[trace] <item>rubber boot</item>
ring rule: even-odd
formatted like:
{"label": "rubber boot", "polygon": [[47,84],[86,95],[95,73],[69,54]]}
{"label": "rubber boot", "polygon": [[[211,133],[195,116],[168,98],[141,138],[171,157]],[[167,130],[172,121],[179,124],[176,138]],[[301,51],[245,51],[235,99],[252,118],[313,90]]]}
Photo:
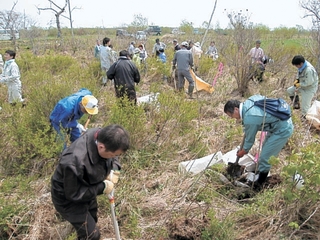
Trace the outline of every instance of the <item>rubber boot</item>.
{"label": "rubber boot", "polygon": [[194,86],[190,86],[189,84],[188,88],[188,92],[189,98],[194,98],[192,96],[193,94]]}
{"label": "rubber boot", "polygon": [[294,109],[300,109],[299,97],[300,96],[296,95],[294,103]]}
{"label": "rubber boot", "polygon": [[259,175],[259,177],[257,181],[260,185],[263,185],[266,181],[267,177],[269,173],[270,172],[260,172]]}
{"label": "rubber boot", "polygon": [[254,187],[253,185],[254,190],[259,191],[261,191],[263,188],[263,186],[266,181],[267,177],[269,173],[270,172],[260,172],[257,181],[254,182]]}

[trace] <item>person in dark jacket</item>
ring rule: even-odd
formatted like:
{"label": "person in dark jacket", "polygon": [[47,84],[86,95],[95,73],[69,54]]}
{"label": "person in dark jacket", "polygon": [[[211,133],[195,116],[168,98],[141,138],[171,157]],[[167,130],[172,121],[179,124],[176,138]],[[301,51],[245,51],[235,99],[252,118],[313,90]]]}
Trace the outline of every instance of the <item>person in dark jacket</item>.
{"label": "person in dark jacket", "polygon": [[114,79],[114,83],[116,95],[118,98],[122,98],[126,97],[132,102],[136,103],[136,98],[135,83],[140,83],[140,74],[138,69],[132,61],[130,60],[128,50],[122,50],[119,54],[119,58],[117,62],[113,64],[107,72],[108,79]]}
{"label": "person in dark jacket", "polygon": [[50,122],[53,127],[61,138],[64,139],[63,133],[61,131],[61,127],[68,133],[70,133],[70,141],[73,142],[80,137],[81,133],[87,131],[82,124],[78,123],[77,119],[78,120],[86,113],[90,115],[94,115],[98,113],[98,101],[87,88],[82,88],[77,92],[60,100],[56,105],[50,115]]}
{"label": "person in dark jacket", "polygon": [[51,191],[52,201],[56,210],[68,221],[72,224],[76,231],[78,239],[95,240],[100,239],[100,231],[96,224],[98,220],[97,213],[98,208],[97,201],[97,196],[104,194],[109,195],[112,191],[119,178],[121,166],[118,160],[118,156],[126,152],[129,148],[130,143],[129,139],[129,135],[125,129],[119,125],[114,124],[103,128],[94,128],[90,129],[67,148],[63,151],[58,165],[51,179]]}

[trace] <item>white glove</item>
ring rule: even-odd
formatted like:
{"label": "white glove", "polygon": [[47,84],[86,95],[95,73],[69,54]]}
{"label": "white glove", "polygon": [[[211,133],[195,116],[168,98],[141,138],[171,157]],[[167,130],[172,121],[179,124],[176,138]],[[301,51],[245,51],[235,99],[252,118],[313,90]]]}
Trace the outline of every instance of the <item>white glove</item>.
{"label": "white glove", "polygon": [[83,125],[79,123],[78,123],[76,127],[79,129],[80,133],[85,132],[86,132],[87,128],[86,130]]}
{"label": "white glove", "polygon": [[115,185],[118,181],[120,176],[120,171],[118,170],[111,170],[110,174],[107,176],[106,180],[108,180],[114,183]]}
{"label": "white glove", "polygon": [[110,194],[112,191],[114,187],[114,185],[111,181],[107,180],[102,181],[104,182],[105,186],[104,190],[102,191],[106,194]]}

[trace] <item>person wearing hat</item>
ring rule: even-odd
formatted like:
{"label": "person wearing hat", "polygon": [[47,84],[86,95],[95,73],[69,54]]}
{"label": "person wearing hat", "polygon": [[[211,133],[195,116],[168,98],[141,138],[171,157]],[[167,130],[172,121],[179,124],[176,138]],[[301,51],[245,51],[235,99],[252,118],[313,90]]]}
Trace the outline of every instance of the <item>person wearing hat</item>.
{"label": "person wearing hat", "polygon": [[159,49],[161,48],[166,49],[166,45],[162,42],[161,43],[158,37],[155,41],[157,42],[155,43],[152,51],[152,56],[155,56],[157,58],[159,55],[160,54]]}
{"label": "person wearing hat", "polygon": [[140,55],[140,50],[139,48],[135,48],[134,51],[134,53],[132,57],[132,61],[134,62],[137,67],[139,67],[141,62]]}
{"label": "person wearing hat", "polygon": [[66,150],[62,152],[59,162],[51,178],[51,198],[54,206],[64,219],[71,223],[76,231],[77,235],[76,239],[99,240],[101,236],[99,228],[97,225],[98,217],[98,209],[97,196],[102,195],[108,199],[119,179],[120,175],[121,166],[119,162],[119,156],[127,151],[130,146],[130,140],[128,132],[120,125],[113,124],[102,128],[91,128],[76,141],[71,144]]}
{"label": "person wearing hat", "polygon": [[192,54],[190,50],[187,50],[188,44],[187,42],[182,42],[181,45],[181,50],[175,52],[174,56],[172,69],[175,70],[177,67],[178,77],[178,90],[181,91],[184,89],[185,77],[189,83],[188,90],[188,94],[191,99],[192,97],[194,86],[195,84],[190,72],[190,68],[194,69],[193,68],[193,59]]}
{"label": "person wearing hat", "polygon": [[251,79],[252,78],[256,77],[259,82],[263,81],[263,74],[265,70],[265,66],[264,62],[265,56],[263,49],[259,46],[261,46],[261,41],[259,40],[256,41],[256,46],[251,49],[248,54],[248,55],[251,59],[250,71],[252,75]]}
{"label": "person wearing hat", "polygon": [[189,44],[190,48],[191,46],[190,50],[192,54],[193,58],[194,66],[195,71],[197,71],[199,66],[200,59],[203,52],[201,49],[200,43],[198,42],[195,43],[191,42]]}
{"label": "person wearing hat", "polygon": [[[80,137],[83,132],[86,132],[87,129],[81,124],[78,121],[84,114],[95,115],[98,113],[98,101],[87,88],[82,88],[77,92],[60,100],[55,106],[53,110],[50,115],[50,122],[52,126],[58,134],[61,139],[65,141],[64,133],[70,134],[70,139],[71,143]],[[66,141],[64,146],[66,148]]]}

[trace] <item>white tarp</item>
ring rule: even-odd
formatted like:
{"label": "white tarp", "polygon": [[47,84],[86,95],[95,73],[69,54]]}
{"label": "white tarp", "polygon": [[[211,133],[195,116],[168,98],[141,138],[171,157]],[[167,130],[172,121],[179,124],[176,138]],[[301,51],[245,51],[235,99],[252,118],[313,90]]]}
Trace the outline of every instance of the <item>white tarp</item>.
{"label": "white tarp", "polygon": [[308,111],[306,115],[306,119],[316,128],[319,130],[320,130],[320,101],[315,100],[312,105]]}
{"label": "white tarp", "polygon": [[157,100],[158,96],[161,93],[152,93],[150,94],[145,96],[139,97],[137,99],[137,103],[140,104],[145,103],[149,103],[153,102]]}
{"label": "white tarp", "polygon": [[[183,173],[187,173],[189,172],[195,174],[197,174],[206,169],[206,167],[209,167],[215,164],[222,163],[223,163],[228,166],[228,162],[234,163],[236,160],[236,154],[239,148],[239,146],[223,155],[220,151],[215,154],[211,154],[207,156],[197,159],[186,161],[179,163],[179,172]],[[248,171],[254,171],[255,169],[256,163],[254,162],[254,158],[251,154],[247,154],[243,156],[245,157],[240,158],[239,163],[239,165],[245,166],[245,170]]]}

